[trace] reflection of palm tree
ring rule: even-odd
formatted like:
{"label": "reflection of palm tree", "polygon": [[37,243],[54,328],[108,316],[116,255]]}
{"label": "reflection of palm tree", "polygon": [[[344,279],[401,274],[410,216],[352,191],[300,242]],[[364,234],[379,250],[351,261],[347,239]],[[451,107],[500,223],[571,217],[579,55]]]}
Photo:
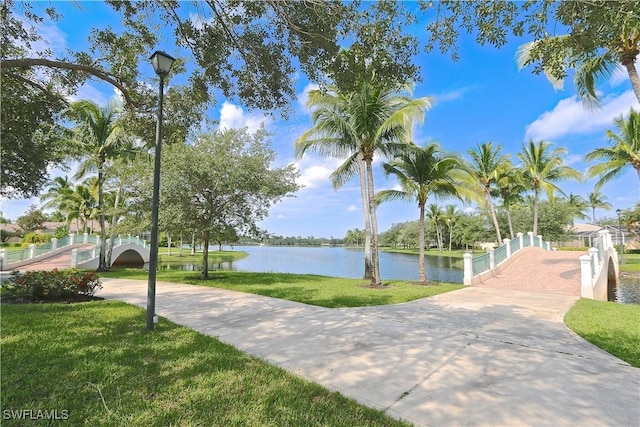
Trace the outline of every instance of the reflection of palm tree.
{"label": "reflection of palm tree", "polygon": [[300,137],[296,142],[296,154],[299,159],[306,151],[314,151],[323,155],[347,159],[331,175],[334,187],[338,188],[354,176],[359,174],[365,224],[366,237],[369,237],[370,249],[365,240],[365,277],[371,277],[372,284],[380,284],[378,253],[376,210],[372,165],[375,153],[389,158],[401,152],[404,145],[409,139],[413,123],[423,118],[423,110],[431,105],[430,98],[412,99],[409,94],[408,87],[381,87],[365,82],[358,85],[357,89],[348,93],[341,93],[336,89],[310,91],[307,107],[313,109],[312,116],[314,126]]}
{"label": "reflection of palm tree", "polygon": [[581,180],[581,176],[578,171],[570,167],[562,165],[564,156],[566,155],[567,150],[563,148],[556,148],[551,151],[551,142],[540,141],[536,143],[532,140],[527,144],[522,143],[522,151],[518,155],[522,163],[523,171],[523,176],[527,184],[534,191],[533,215],[533,233],[537,236],[538,228],[538,221],[540,197],[540,192],[544,190],[550,202],[554,200],[556,191],[564,194],[555,182],[567,179]]}
{"label": "reflection of palm tree", "polygon": [[383,166],[386,174],[394,174],[401,185],[401,190],[385,190],[378,193],[377,197],[379,201],[398,199],[417,201],[419,210],[419,281],[427,284],[427,279],[424,260],[424,251],[425,243],[424,230],[425,208],[427,200],[430,195],[447,196],[458,196],[455,179],[456,173],[460,167],[460,163],[457,158],[445,155],[440,149],[437,143],[431,143],[422,148],[411,144],[406,148],[406,152],[398,156],[396,160]]}
{"label": "reflection of palm tree", "polygon": [[607,130],[607,136],[611,142],[609,148],[597,148],[585,155],[586,161],[602,160],[602,163],[591,166],[588,170],[587,174],[592,177],[601,176],[594,189],[598,190],[606,183],[621,175],[628,166],[632,166],[636,171],[640,180],[640,113],[631,109],[628,117],[626,120],[623,115],[615,119],[614,123],[619,132],[615,133],[611,130]]}
{"label": "reflection of palm tree", "polygon": [[108,268],[106,260],[106,236],[104,194],[103,186],[104,184],[107,161],[118,157],[123,151],[127,152],[132,149],[131,139],[125,137],[123,128],[119,124],[118,120],[121,109],[114,101],[102,108],[90,101],[79,101],[72,104],[67,113],[68,117],[79,125],[74,130],[76,140],[81,147],[84,159],[75,178],[80,178],[92,172],[97,172],[97,184],[99,221],[102,239],[101,240],[98,270],[104,270]]}
{"label": "reflection of palm tree", "polygon": [[488,206],[489,210],[495,229],[498,243],[501,244],[502,240],[496,213],[492,197],[492,192],[500,176],[500,172],[509,161],[510,155],[500,155],[501,145],[494,147],[492,142],[484,142],[479,144],[475,149],[471,149],[467,152],[471,156],[471,161],[468,166],[468,172],[474,184],[480,187],[482,195]]}
{"label": "reflection of palm tree", "polygon": [[596,208],[607,210],[611,210],[612,206],[607,200],[608,198],[601,194],[599,190],[594,190],[594,192],[588,194],[588,206],[592,208],[592,212],[593,214],[592,219],[594,224],[596,221],[595,212]]}

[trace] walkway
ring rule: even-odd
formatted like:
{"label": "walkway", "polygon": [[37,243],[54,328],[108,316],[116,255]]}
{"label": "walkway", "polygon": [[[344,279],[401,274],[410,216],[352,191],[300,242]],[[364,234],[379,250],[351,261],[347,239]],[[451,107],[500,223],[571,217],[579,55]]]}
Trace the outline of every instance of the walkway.
{"label": "walkway", "polygon": [[[577,298],[572,296],[551,295],[483,288],[469,288],[404,304],[363,308],[330,309],[249,294],[205,287],[158,282],[156,306],[159,315],[219,339],[243,351],[354,398],[364,404],[385,410],[390,416],[429,426],[472,425],[636,426],[640,424],[640,371],[588,343],[570,331],[560,320]],[[99,295],[146,307],[146,281],[106,279]]]}
{"label": "walkway", "polygon": [[45,259],[35,258],[34,262],[17,268],[17,270],[24,271],[38,271],[40,270],[67,269],[71,268],[71,258],[73,249],[84,250],[93,247],[92,243],[83,245],[77,245],[61,248],[59,253],[56,254]]}
{"label": "walkway", "polygon": [[587,252],[559,251],[548,251],[538,248],[524,248],[503,271],[474,286],[489,288],[494,288],[577,296],[581,296],[581,277],[579,257]]}

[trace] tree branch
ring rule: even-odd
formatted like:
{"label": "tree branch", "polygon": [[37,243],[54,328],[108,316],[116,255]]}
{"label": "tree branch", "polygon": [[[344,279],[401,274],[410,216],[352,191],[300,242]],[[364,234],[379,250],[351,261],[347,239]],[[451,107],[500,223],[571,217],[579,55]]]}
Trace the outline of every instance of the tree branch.
{"label": "tree branch", "polygon": [[111,74],[91,66],[71,63],[63,61],[51,60],[40,58],[22,58],[20,59],[5,59],[0,62],[0,71],[4,73],[7,69],[20,68],[25,69],[39,66],[76,71],[81,71],[91,75],[112,85],[119,89],[125,98],[126,104],[132,107],[136,105],[131,96],[128,89],[114,76]]}

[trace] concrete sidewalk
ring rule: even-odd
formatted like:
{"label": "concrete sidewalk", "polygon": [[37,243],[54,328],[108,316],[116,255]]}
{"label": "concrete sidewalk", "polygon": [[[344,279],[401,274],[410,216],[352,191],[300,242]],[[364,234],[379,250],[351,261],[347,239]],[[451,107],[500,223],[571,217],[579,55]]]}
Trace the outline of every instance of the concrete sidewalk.
{"label": "concrete sidewalk", "polygon": [[[571,426],[640,426],[640,371],[581,339],[562,324],[562,317],[577,297],[479,288],[468,288],[404,304],[362,308],[330,309],[249,294],[197,286],[158,282],[156,310],[159,315],[230,344],[243,351],[354,398],[363,404],[382,409],[388,414],[420,425],[439,426],[481,425],[502,426],[526,425]],[[146,307],[146,281],[103,279],[104,288],[98,295]]]}

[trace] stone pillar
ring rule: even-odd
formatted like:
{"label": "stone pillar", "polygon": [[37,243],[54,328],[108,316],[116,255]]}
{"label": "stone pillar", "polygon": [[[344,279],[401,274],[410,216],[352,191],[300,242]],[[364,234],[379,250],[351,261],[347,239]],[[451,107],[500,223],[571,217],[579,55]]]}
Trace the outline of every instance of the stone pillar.
{"label": "stone pillar", "polygon": [[51,239],[51,250],[52,252],[56,250],[57,250],[57,243],[58,239],[54,237],[54,238]]}
{"label": "stone pillar", "polygon": [[122,244],[122,238],[119,234],[118,239],[118,246],[121,246]]}
{"label": "stone pillar", "polygon": [[471,279],[473,275],[472,267],[472,263],[473,255],[469,253],[465,253],[463,256],[464,275],[463,276],[463,284],[467,286],[471,285]]}
{"label": "stone pillar", "polygon": [[581,269],[581,296],[584,298],[588,298],[593,299],[593,280],[591,274],[592,269],[591,264],[593,260],[590,255],[583,255],[578,259],[580,259]]}
{"label": "stone pillar", "polygon": [[534,233],[532,232],[528,232],[529,242],[529,246],[533,247],[535,245],[534,242]]}
{"label": "stone pillar", "polygon": [[551,251],[551,249],[550,242],[546,242],[545,245],[546,243],[546,249],[547,251]]}
{"label": "stone pillar", "polygon": [[517,235],[518,240],[519,238],[519,248],[521,249],[525,246],[523,245],[524,243],[523,234],[522,232],[518,232]]}
{"label": "stone pillar", "polygon": [[71,252],[71,268],[76,268],[77,266],[77,261],[78,251],[77,249],[73,249]]}
{"label": "stone pillar", "polygon": [[543,240],[542,235],[539,235],[537,236],[538,240],[538,246],[541,248],[543,248]]}
{"label": "stone pillar", "polygon": [[74,245],[75,243],[75,234],[69,234],[69,245]]}
{"label": "stone pillar", "polygon": [[593,259],[594,264],[596,267],[599,266],[600,261],[599,258],[598,253],[598,249],[594,248],[591,248],[588,250],[590,258]]}
{"label": "stone pillar", "polygon": [[35,249],[36,245],[34,244],[30,244],[29,247],[29,259],[33,259],[35,256]]}
{"label": "stone pillar", "polygon": [[95,244],[92,248],[92,258],[96,258],[97,254],[96,253],[97,251],[96,250],[98,246],[96,245]]}
{"label": "stone pillar", "polygon": [[504,244],[506,247],[506,257],[507,259],[511,257],[511,240],[507,238],[506,238],[504,239],[503,240]]}
{"label": "stone pillar", "polygon": [[83,236],[83,242],[84,244],[88,243],[88,237],[89,237],[88,233],[84,233]]}

